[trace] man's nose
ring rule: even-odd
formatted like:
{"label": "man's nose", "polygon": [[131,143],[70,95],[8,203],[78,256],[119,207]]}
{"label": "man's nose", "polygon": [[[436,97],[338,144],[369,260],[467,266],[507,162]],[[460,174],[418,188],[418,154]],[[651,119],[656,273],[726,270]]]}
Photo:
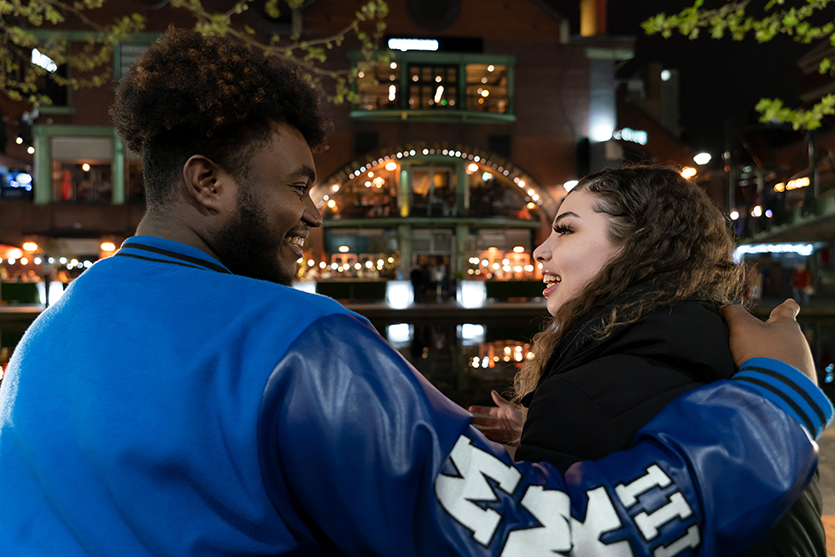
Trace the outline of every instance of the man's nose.
{"label": "man's nose", "polygon": [[303,214],[302,218],[307,225],[311,227],[318,227],[322,225],[322,218],[320,213],[312,199],[308,196],[305,210]]}

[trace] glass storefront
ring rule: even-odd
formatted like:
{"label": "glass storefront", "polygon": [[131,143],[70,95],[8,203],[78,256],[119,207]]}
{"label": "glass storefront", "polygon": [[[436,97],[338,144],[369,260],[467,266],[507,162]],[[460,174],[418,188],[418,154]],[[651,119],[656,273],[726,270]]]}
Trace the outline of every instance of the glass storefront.
{"label": "glass storefront", "polygon": [[456,192],[457,186],[454,166],[411,166],[411,179],[410,216],[431,217],[446,217],[457,216],[457,209]]}
{"label": "glass storefront", "polygon": [[124,178],[125,182],[125,198],[127,203],[145,204],[145,196],[143,180],[142,163],[141,158],[126,149],[125,156]]}
{"label": "glass storefront", "polygon": [[468,216],[481,218],[504,217],[522,220],[540,221],[541,206],[537,203],[541,198],[532,187],[527,187],[524,181],[515,184],[504,175],[477,163],[472,162],[467,165],[467,176],[469,199]]}
{"label": "glass storefront", "polygon": [[533,231],[547,224],[546,210],[554,201],[518,169],[504,161],[475,152],[419,145],[414,149],[398,151],[346,169],[325,180],[313,193],[314,201],[322,205],[325,232],[321,255],[306,257],[300,275],[307,280],[380,277],[391,275],[379,261],[397,260],[394,276],[405,281],[415,268],[442,269],[439,274],[450,279],[491,280],[541,280],[532,256],[535,240]]}
{"label": "glass storefront", "polygon": [[[421,217],[452,217],[503,218],[540,222],[543,209],[543,198],[534,188],[518,177],[512,178],[508,170],[482,159],[448,162],[446,157],[436,162],[436,149],[426,149],[428,157],[422,160],[419,156],[409,162],[386,156],[351,173],[348,179],[342,182],[337,181],[321,187],[319,194],[324,202],[323,211],[326,219],[387,218],[400,216]],[[465,169],[466,182],[463,191],[458,184],[461,166]],[[400,184],[404,177],[409,184]]]}
{"label": "glass storefront", "polygon": [[113,156],[113,140],[109,138],[65,137],[53,137],[52,144],[51,176],[52,180],[52,200],[62,202],[97,203],[111,203],[113,196],[112,160]]}
{"label": "glass storefront", "polygon": [[396,216],[398,212],[398,187],[399,183],[398,166],[395,162],[382,164],[369,169],[358,176],[342,184],[335,184],[330,187],[330,193],[325,194],[324,199],[323,216],[327,219],[383,218]]}

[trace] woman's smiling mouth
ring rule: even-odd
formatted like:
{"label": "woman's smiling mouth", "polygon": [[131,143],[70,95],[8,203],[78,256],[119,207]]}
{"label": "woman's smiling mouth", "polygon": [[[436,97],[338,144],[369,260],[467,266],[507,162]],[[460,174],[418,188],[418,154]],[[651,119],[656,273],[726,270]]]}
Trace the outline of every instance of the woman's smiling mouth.
{"label": "woman's smiling mouth", "polygon": [[543,276],[543,281],[546,286],[543,292],[544,297],[548,297],[556,288],[556,287],[562,280],[560,276],[549,272],[545,272]]}

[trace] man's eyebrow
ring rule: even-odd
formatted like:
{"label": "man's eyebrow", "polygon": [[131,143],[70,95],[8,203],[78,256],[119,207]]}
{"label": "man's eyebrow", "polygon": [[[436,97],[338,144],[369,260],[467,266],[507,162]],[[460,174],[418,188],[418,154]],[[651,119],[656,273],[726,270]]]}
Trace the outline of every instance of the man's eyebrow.
{"label": "man's eyebrow", "polygon": [[316,173],[314,169],[306,165],[304,165],[297,170],[291,174],[291,177],[304,177],[309,178],[312,183],[316,181]]}
{"label": "man's eyebrow", "polygon": [[567,211],[567,212],[561,214],[556,217],[554,223],[555,225],[565,217],[572,216],[572,217],[581,218],[576,213]]}

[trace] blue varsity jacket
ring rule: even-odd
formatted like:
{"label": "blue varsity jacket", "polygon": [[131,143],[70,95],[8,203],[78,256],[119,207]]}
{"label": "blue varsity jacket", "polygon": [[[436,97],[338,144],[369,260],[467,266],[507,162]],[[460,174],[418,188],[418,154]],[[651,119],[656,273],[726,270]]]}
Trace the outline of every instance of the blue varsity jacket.
{"label": "blue varsity jacket", "polygon": [[512,462],[504,451],[470,426],[471,416],[442,396],[373,330],[366,320],[327,298],[235,275],[202,251],[161,238],[133,237],[112,257],[97,263],[73,283],[59,302],[41,314],[16,348],[0,392],[0,556],[115,556],[328,555],[370,556],[731,555],[770,526],[802,490],[816,466],[815,439],[833,416],[828,399],[797,370],[773,360],[751,360],[733,380],[714,383],[678,398],[640,431],[635,448],[597,461],[577,463],[563,476],[546,464]]}

